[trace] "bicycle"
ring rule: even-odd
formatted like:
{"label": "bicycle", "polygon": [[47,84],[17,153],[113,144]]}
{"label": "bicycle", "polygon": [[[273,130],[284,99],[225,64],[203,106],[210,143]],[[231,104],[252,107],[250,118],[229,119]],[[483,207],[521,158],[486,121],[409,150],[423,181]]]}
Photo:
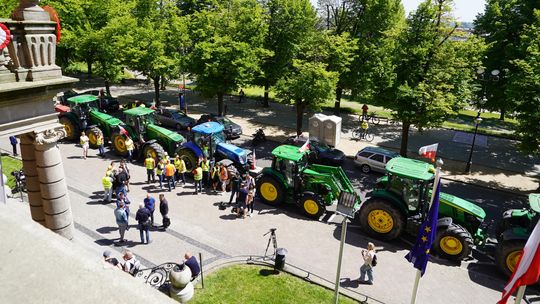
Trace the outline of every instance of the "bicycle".
{"label": "bicycle", "polygon": [[376,117],[374,112],[371,113],[365,116],[362,114],[360,115],[360,119],[361,121],[366,120],[364,121],[370,122],[376,125],[378,125],[380,122],[380,118]]}
{"label": "bicycle", "polygon": [[374,135],[368,132],[368,129],[365,129],[365,130],[360,127],[354,130],[353,131],[353,135],[352,133],[353,139],[361,140],[365,140],[369,142],[373,141],[374,137]]}

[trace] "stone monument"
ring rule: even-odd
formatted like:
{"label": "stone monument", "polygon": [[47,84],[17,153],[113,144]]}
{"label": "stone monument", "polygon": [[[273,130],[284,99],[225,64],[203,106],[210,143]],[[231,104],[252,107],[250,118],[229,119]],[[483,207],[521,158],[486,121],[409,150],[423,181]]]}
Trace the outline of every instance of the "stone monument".
{"label": "stone monument", "polygon": [[0,19],[0,23],[8,27],[11,34],[11,41],[4,50],[0,50],[0,120],[0,137],[15,135],[20,139],[23,168],[27,179],[28,199],[33,220],[69,239],[73,239],[73,222],[61,156],[57,141],[66,136],[65,128],[58,122],[53,100],[58,92],[68,89],[77,79],[63,76],[59,67],[55,64],[56,48],[56,23],[52,21],[50,15],[40,7],[38,0],[20,0],[19,5],[12,14],[12,19]]}

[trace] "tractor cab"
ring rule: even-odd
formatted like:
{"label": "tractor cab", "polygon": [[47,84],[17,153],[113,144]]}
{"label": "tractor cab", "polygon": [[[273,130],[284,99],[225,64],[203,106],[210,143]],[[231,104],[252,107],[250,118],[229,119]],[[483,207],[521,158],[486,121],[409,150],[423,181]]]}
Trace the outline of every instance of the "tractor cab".
{"label": "tractor cab", "polygon": [[80,129],[83,130],[87,129],[88,123],[89,114],[93,109],[97,109],[98,105],[98,100],[95,96],[91,95],[81,95],[72,97],[67,100],[70,108],[70,112],[76,116],[78,120]]}
{"label": "tractor cab", "polygon": [[192,128],[192,139],[195,144],[200,148],[204,155],[211,158],[214,155],[215,151],[219,144],[226,142],[225,138],[224,129],[223,125],[215,122],[207,122],[196,126]]}
{"label": "tractor cab", "polygon": [[307,164],[307,152],[301,152],[298,147],[289,145],[283,145],[278,147],[272,151],[273,156],[272,169],[275,171],[280,173],[285,179],[286,183],[289,187],[294,188],[299,182],[299,176],[302,171],[306,168]]}
{"label": "tractor cab", "polygon": [[132,127],[139,135],[144,136],[147,130],[148,124],[155,124],[154,117],[154,110],[144,107],[138,107],[124,111],[126,124]]}

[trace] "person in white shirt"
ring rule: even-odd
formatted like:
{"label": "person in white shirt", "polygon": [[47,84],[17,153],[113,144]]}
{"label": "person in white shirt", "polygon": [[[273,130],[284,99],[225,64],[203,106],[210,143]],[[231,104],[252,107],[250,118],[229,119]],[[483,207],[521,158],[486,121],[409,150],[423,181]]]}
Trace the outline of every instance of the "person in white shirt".
{"label": "person in white shirt", "polygon": [[[359,281],[361,284],[365,284],[372,285],[373,283],[373,269],[372,262],[375,255],[375,247],[373,243],[369,241],[367,248],[367,250],[362,250],[362,255],[364,262],[364,263],[360,268],[360,276]],[[368,279],[366,282],[364,279],[366,275],[367,274]]]}

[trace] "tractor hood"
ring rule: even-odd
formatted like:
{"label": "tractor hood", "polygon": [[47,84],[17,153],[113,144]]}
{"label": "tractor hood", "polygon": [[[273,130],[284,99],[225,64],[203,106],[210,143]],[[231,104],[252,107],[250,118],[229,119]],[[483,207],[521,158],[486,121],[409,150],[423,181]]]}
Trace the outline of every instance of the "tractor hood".
{"label": "tractor hood", "polygon": [[166,137],[175,142],[184,142],[184,137],[177,133],[169,130],[165,128],[152,124],[148,124],[147,126],[148,130],[150,130],[158,134],[162,134],[162,136]]}
{"label": "tractor hood", "polygon": [[[454,207],[462,210],[467,213],[469,213],[479,218],[484,219],[486,215],[485,211],[480,207],[468,201],[446,193],[440,192],[440,203],[444,203]],[[428,194],[431,195],[431,190]]]}
{"label": "tractor hood", "polygon": [[216,148],[216,151],[221,154],[226,156],[229,159],[242,165],[246,165],[247,163],[247,156],[249,152],[249,151],[243,149],[231,144],[225,143],[219,143]]}

